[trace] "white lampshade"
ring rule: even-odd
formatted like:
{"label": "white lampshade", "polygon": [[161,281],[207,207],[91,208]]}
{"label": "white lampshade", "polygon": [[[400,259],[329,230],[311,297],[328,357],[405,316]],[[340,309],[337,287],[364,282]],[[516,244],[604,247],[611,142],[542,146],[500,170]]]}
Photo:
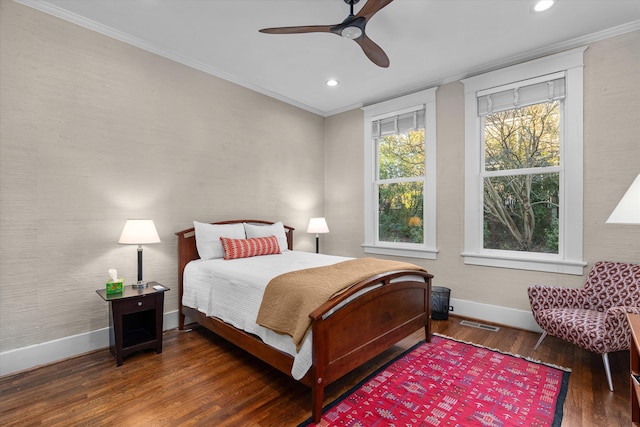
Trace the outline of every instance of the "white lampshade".
{"label": "white lampshade", "polygon": [[125,225],[118,242],[120,244],[138,244],[136,245],[157,243],[161,242],[153,221],[154,220],[132,219],[128,219]]}
{"label": "white lampshade", "polygon": [[639,173],[616,207],[607,220],[606,223],[622,224],[640,224],[640,175]]}
{"label": "white lampshade", "polygon": [[317,233],[315,234],[324,233],[329,233],[329,229],[324,217],[317,218],[311,218],[308,225],[307,233]]}

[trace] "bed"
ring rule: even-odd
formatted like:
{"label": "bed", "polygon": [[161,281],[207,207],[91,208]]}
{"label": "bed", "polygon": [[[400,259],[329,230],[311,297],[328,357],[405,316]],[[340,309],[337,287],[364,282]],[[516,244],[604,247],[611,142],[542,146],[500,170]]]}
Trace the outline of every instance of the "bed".
{"label": "bed", "polygon": [[[238,306],[255,306],[251,298],[243,298],[242,304],[233,304],[243,295],[238,296],[238,283],[253,280],[249,278],[233,279],[233,273],[226,273],[232,283],[230,295],[202,284],[211,272],[227,266],[237,265],[240,271],[251,271],[251,277],[264,270],[265,274],[277,275],[283,264],[295,265],[300,269],[310,266],[325,265],[349,259],[293,251],[293,228],[282,223],[259,220],[232,220],[210,223],[194,223],[194,227],[175,233],[178,237],[179,329],[185,329],[185,317],[217,334],[284,373],[310,387],[312,392],[312,418],[317,423],[320,419],[326,386],[423,327],[427,342],[431,339],[430,307],[431,303],[431,280],[433,276],[424,270],[396,269],[368,277],[320,305],[309,313],[310,331],[299,345],[292,344],[290,338],[253,324],[248,326],[244,320],[234,321],[234,313],[221,315],[213,307],[217,299],[221,299],[223,307]],[[242,224],[247,234],[230,236],[234,238],[252,237],[249,232],[254,229],[264,236],[276,227],[280,234],[276,236],[283,253],[240,259],[230,262],[205,254],[204,237],[196,239],[196,230],[203,236],[203,226],[230,227],[237,231]],[[277,337],[288,339],[289,347],[280,345]],[[196,285],[196,279],[203,279]]]}

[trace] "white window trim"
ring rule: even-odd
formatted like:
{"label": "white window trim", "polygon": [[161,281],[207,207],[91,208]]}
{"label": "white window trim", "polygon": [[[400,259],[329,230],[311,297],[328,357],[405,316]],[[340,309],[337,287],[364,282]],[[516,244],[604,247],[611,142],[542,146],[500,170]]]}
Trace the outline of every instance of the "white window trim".
{"label": "white window trim", "polygon": [[[437,254],[436,239],[436,94],[437,88],[432,88],[362,108],[364,112],[364,230],[365,241],[362,246],[365,253],[427,259],[436,259]],[[422,245],[385,242],[376,242],[377,233],[376,212],[378,207],[374,183],[376,176],[376,148],[372,143],[372,123],[377,120],[397,114],[409,108],[414,108],[418,106],[425,106],[425,150],[424,223],[425,239]]]}
{"label": "white window trim", "polygon": [[[581,275],[586,264],[582,259],[583,253],[583,54],[587,47],[582,47],[462,80],[465,88],[465,211],[464,250],[462,254],[465,264]],[[564,168],[564,179],[560,179],[560,193],[563,199],[559,217],[561,229],[558,254],[548,254],[484,249],[482,231],[483,212],[481,171],[482,147],[480,142],[481,120],[477,111],[477,95],[481,91],[564,71],[566,82],[566,98],[564,102],[563,136],[561,148],[561,158]]]}

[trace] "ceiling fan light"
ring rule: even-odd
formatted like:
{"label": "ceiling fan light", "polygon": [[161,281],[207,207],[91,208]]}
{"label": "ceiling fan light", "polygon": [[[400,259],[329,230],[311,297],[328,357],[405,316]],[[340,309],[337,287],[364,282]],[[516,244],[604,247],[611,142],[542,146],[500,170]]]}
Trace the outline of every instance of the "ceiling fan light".
{"label": "ceiling fan light", "polygon": [[338,85],[339,83],[339,81],[335,79],[330,79],[326,81],[326,85],[330,87],[334,87]]}
{"label": "ceiling fan light", "polygon": [[359,27],[355,26],[348,26],[344,28],[343,28],[341,32],[341,36],[353,40],[358,38],[362,36],[362,31]]}

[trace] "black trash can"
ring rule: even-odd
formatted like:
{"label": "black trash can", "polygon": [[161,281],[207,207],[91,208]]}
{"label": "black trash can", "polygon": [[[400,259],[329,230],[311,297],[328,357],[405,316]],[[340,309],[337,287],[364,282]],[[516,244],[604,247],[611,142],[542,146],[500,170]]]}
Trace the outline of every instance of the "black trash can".
{"label": "black trash can", "polygon": [[445,287],[434,286],[431,293],[432,297],[431,318],[434,320],[447,320],[448,316],[451,290]]}

